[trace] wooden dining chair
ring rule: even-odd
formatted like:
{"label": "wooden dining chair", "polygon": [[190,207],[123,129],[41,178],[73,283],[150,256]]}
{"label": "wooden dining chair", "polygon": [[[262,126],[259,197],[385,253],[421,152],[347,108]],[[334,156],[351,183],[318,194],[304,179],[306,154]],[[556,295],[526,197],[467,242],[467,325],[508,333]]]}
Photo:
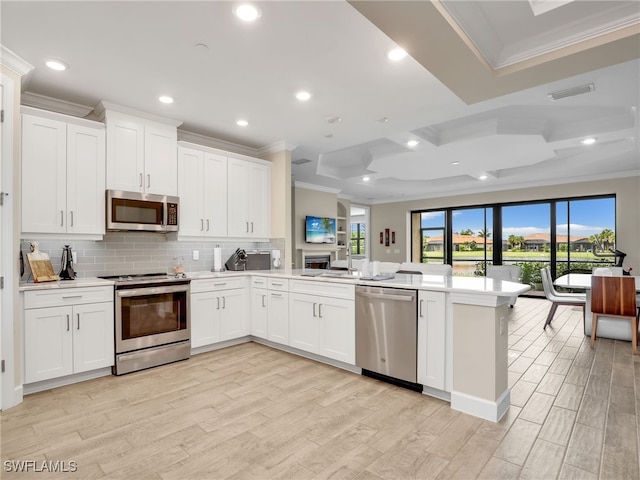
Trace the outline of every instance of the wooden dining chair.
{"label": "wooden dining chair", "polygon": [[632,351],[635,356],[637,354],[638,332],[638,325],[639,317],[636,300],[635,281],[635,277],[622,277],[592,276],[591,283],[591,309],[593,314],[592,319],[591,348],[594,348],[597,331],[597,323],[600,316],[612,317],[626,319],[631,322],[631,331]]}

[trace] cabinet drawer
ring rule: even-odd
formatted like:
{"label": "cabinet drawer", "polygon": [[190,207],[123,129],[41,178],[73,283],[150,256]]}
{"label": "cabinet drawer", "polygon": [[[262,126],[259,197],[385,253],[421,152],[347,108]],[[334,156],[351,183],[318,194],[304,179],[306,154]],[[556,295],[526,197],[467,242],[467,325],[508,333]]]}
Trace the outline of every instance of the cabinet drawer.
{"label": "cabinet drawer", "polygon": [[289,280],[290,292],[295,293],[301,293],[319,296],[325,296],[342,299],[353,300],[355,299],[355,286],[352,284],[335,283],[323,281],[299,280]]}
{"label": "cabinet drawer", "polygon": [[237,277],[217,278],[194,280],[191,283],[190,289],[191,293],[226,290],[240,288],[244,288],[246,285],[246,277],[242,276]]}
{"label": "cabinet drawer", "polygon": [[85,304],[89,303],[110,302],[114,301],[114,293],[113,286],[105,286],[101,287],[72,288],[54,289],[32,290],[24,291],[24,308],[28,309],[57,306]]}
{"label": "cabinet drawer", "polygon": [[269,278],[268,281],[268,288],[271,290],[284,291],[288,291],[289,289],[289,282],[287,279],[275,278]]}
{"label": "cabinet drawer", "polygon": [[260,277],[252,276],[251,279],[251,284],[253,287],[260,288],[268,288],[268,283],[269,279],[266,277]]}

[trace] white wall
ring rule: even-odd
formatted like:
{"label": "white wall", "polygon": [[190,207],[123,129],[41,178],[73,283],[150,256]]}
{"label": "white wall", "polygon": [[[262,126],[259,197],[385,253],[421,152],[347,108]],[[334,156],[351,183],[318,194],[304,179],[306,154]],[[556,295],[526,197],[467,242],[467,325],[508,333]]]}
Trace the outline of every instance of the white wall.
{"label": "white wall", "polygon": [[[409,230],[409,211],[464,206],[483,205],[495,203],[527,201],[560,198],[613,194],[617,195],[616,248],[628,254],[624,263],[625,268],[633,267],[636,274],[640,274],[640,176],[624,178],[501,191],[476,194],[452,196],[375,205],[371,206],[371,223],[370,232],[372,240],[371,251],[373,260],[399,262],[409,260],[407,250]],[[396,244],[388,247],[379,244],[379,232],[386,228],[396,232]]]}

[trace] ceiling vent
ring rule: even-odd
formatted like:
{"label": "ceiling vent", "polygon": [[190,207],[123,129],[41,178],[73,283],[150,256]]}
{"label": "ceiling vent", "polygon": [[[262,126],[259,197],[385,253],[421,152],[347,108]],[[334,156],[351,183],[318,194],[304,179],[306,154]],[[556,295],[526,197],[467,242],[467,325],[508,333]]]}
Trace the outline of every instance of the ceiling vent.
{"label": "ceiling vent", "polygon": [[312,162],[311,161],[311,160],[303,158],[301,159],[295,160],[290,163],[297,165],[301,165]]}
{"label": "ceiling vent", "polygon": [[584,85],[554,92],[547,94],[550,100],[554,101],[566,98],[591,92],[595,91],[595,85],[592,83]]}

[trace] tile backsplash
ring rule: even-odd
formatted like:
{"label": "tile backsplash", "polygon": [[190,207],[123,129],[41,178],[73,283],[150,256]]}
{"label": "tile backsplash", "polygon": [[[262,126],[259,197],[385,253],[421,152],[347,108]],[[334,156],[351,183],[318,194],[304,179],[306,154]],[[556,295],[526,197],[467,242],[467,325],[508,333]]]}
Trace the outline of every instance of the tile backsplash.
{"label": "tile backsplash", "polygon": [[[22,239],[21,244],[25,265],[25,272],[21,280],[31,280],[26,254],[30,252],[30,243],[36,240],[39,244],[39,250],[49,255],[55,272],[60,272],[62,251],[64,245],[70,245],[77,256],[77,261],[73,265],[78,278],[82,278],[111,275],[141,273],[172,272],[176,259],[181,257],[185,272],[210,271],[213,267],[213,250],[217,245],[222,248],[222,263],[238,248],[249,250],[269,251],[275,249],[281,250],[284,266],[284,239],[273,239],[269,242],[188,242],[173,240],[162,234],[139,232],[108,232],[101,241],[83,240],[40,240],[36,238]],[[199,260],[193,260],[193,250],[198,250]]]}

